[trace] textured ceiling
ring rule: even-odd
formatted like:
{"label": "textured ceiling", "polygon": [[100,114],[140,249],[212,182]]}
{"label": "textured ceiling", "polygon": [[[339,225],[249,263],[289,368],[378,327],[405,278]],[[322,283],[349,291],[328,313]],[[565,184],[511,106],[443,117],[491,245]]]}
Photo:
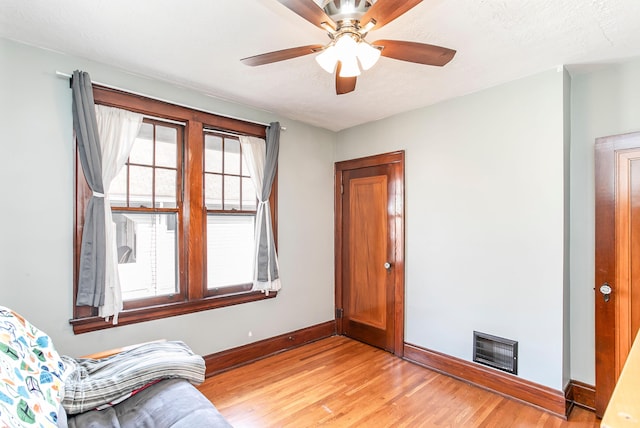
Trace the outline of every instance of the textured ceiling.
{"label": "textured ceiling", "polygon": [[322,70],[311,55],[257,67],[249,67],[239,63],[241,58],[302,45],[328,43],[327,35],[274,0],[0,0],[0,37],[11,39],[116,66],[137,74],[157,78],[195,89],[210,95],[244,104],[332,130],[339,130],[469,93],[562,65],[575,66],[619,61],[640,55],[640,0],[426,0],[382,29],[371,31],[366,40],[391,39],[421,42],[457,49],[457,56],[445,67],[432,67],[382,58],[372,69],[360,75],[355,93],[335,96],[333,76]]}

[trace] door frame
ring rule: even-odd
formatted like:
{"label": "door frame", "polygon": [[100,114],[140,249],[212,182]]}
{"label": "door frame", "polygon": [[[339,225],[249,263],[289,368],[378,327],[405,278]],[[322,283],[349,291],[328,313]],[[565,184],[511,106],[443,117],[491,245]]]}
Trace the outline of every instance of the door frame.
{"label": "door frame", "polygon": [[[394,289],[394,354],[399,357],[404,357],[404,313],[405,309],[404,300],[405,295],[404,284],[405,271],[404,254],[404,160],[405,154],[403,150],[393,152],[337,162],[335,164],[335,188],[334,192],[335,202],[334,208],[335,220],[334,234],[335,250],[334,272],[335,278],[335,309],[343,308],[342,251],[342,241],[343,223],[342,180],[344,171],[382,165],[397,164],[397,173],[393,179],[396,187],[395,198],[395,234],[390,237],[395,250],[394,255],[395,280],[393,285]],[[344,334],[343,320],[338,314],[336,309],[336,330],[339,335]]]}
{"label": "door frame", "polygon": [[[602,417],[613,391],[618,376],[616,372],[617,368],[618,355],[616,326],[618,299],[616,291],[617,281],[616,203],[617,157],[619,152],[640,147],[640,132],[597,138],[595,144],[595,279],[594,287],[595,333],[595,408],[597,416]],[[606,282],[611,285],[612,291],[609,302],[605,302],[598,288]]]}

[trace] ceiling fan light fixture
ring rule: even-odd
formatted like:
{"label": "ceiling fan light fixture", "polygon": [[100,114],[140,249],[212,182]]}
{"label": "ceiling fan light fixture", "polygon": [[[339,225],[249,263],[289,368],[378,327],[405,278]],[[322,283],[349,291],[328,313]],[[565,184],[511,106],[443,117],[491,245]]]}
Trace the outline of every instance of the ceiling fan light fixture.
{"label": "ceiling fan light fixture", "polygon": [[323,69],[329,73],[333,73],[336,67],[338,59],[335,46],[331,44],[315,57],[316,61]]}
{"label": "ceiling fan light fixture", "polygon": [[357,56],[361,66],[363,70],[368,70],[376,64],[381,55],[381,51],[363,40],[358,43],[357,50]]}

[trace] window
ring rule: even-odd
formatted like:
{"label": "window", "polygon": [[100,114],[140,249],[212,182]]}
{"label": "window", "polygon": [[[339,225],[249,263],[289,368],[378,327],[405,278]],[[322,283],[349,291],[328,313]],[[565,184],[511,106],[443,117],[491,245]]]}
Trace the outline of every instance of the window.
{"label": "window", "polygon": [[204,140],[205,149],[204,158],[204,175],[205,203],[207,210],[207,289],[209,295],[216,295],[251,290],[253,278],[253,266],[254,228],[257,203],[254,186],[243,158],[240,142],[237,137],[205,131]]}
{"label": "window", "polygon": [[179,286],[178,269],[180,265],[178,243],[182,241],[182,236],[177,227],[179,211],[182,182],[178,167],[181,163],[184,126],[148,119],[144,119],[138,135],[132,147],[128,160],[112,184],[110,191],[113,219],[116,226],[116,239],[118,255],[118,266],[123,299],[127,308],[144,307],[151,303],[148,299],[161,297],[152,303],[161,304],[165,301],[177,301],[185,297]]}
{"label": "window", "polygon": [[[254,186],[243,158],[238,135],[249,135],[265,138],[265,127],[198,111],[101,87],[94,86],[95,104],[102,104],[142,113],[146,116],[125,165],[111,185],[110,194],[117,246],[119,271],[125,310],[119,314],[119,326],[127,324],[274,297],[277,293],[252,292],[254,231],[257,202]],[[90,194],[78,161],[76,170],[75,253],[75,285],[79,264],[78,257],[84,219],[84,210]],[[70,321],[76,334],[113,326],[97,316],[97,309],[83,306],[75,306],[76,286],[74,286],[74,318]],[[276,232],[276,185],[275,179],[271,199],[273,227]]]}

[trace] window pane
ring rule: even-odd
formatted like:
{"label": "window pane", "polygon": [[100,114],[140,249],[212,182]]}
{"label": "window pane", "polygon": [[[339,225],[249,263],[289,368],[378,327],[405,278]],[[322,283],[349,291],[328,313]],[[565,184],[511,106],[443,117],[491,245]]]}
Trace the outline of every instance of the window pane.
{"label": "window pane", "polygon": [[207,220],[207,281],[208,289],[251,283],[253,278],[254,216],[230,215],[208,215]]}
{"label": "window pane", "polygon": [[240,144],[239,140],[232,139],[226,138],[224,148],[224,170],[225,174],[234,174],[239,175],[241,162],[240,155]]}
{"label": "window pane", "polygon": [[153,170],[151,167],[130,166],[130,199],[129,206],[134,207],[140,207],[142,206],[150,208],[152,206]]}
{"label": "window pane", "polygon": [[126,193],[127,185],[127,167],[125,164],[121,169],[118,175],[114,179],[111,184],[109,191],[110,200],[112,206],[127,206],[127,197]]}
{"label": "window pane", "polygon": [[153,124],[143,122],[137,138],[134,143],[129,157],[129,162],[134,164],[153,165]]}
{"label": "window pane", "polygon": [[256,210],[256,204],[257,202],[255,188],[251,179],[246,177],[242,179],[242,210]]}
{"label": "window pane", "polygon": [[123,300],[129,300],[174,294],[178,293],[176,248],[177,246],[176,231],[177,213],[116,213],[112,215],[116,226],[116,235],[118,254],[118,264]]}
{"label": "window pane", "polygon": [[208,209],[218,210],[222,210],[222,176],[213,174],[205,174],[205,204]]}
{"label": "window pane", "polygon": [[168,169],[158,169],[156,171],[156,176],[155,183],[156,187],[155,200],[155,206],[158,208],[174,208],[177,206],[176,199],[176,171]]}
{"label": "window pane", "polygon": [[205,134],[205,171],[208,172],[222,173],[222,140],[220,137],[208,134]]}
{"label": "window pane", "polygon": [[224,176],[224,210],[240,209],[240,178],[232,176]]}
{"label": "window pane", "polygon": [[163,126],[156,126],[156,166],[163,166],[172,168],[176,168],[177,160],[176,162],[177,146],[177,129]]}

